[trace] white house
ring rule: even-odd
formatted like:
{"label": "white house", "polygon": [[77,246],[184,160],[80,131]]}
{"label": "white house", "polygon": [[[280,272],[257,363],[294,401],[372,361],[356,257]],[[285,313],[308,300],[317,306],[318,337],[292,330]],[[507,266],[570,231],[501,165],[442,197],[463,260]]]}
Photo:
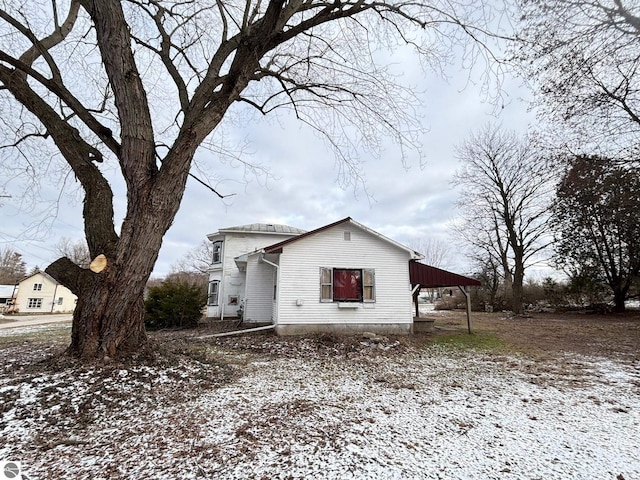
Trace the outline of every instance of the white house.
{"label": "white house", "polygon": [[[413,325],[412,292],[409,269],[410,261],[422,258],[419,253],[392,240],[349,218],[345,219],[305,233],[289,230],[288,237],[274,243],[271,237],[263,236],[253,244],[245,238],[245,252],[240,247],[222,254],[220,267],[211,271],[211,281],[222,286],[210,288],[210,303],[220,298],[222,289],[234,286],[233,293],[243,305],[243,322],[250,324],[273,324],[279,334],[293,334],[314,331],[366,331],[409,333]],[[222,231],[208,237],[213,241],[223,241],[222,251],[233,237],[220,237]],[[228,269],[228,261],[233,261],[237,269]],[[227,282],[227,271],[232,272]]]}
{"label": "white house", "polygon": [[235,259],[261,248],[290,238],[306,232],[290,226],[273,224],[251,224],[225,228],[206,236],[213,244],[212,262],[209,271],[209,285],[207,311],[207,317],[220,318],[237,317],[239,312],[244,306],[244,301],[246,294],[246,270],[243,262],[237,263]]}
{"label": "white house", "polygon": [[38,272],[27,277],[20,282],[15,301],[15,311],[22,313],[55,313],[72,312],[75,308],[77,297],[68,289],[59,283],[52,277],[44,272]]}

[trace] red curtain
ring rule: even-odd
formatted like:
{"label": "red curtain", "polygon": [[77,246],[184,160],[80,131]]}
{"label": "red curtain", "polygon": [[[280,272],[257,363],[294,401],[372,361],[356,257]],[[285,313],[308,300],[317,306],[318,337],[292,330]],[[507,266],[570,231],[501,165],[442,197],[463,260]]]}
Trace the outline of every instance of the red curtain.
{"label": "red curtain", "polygon": [[361,270],[334,269],[333,274],[333,297],[334,301],[350,301],[362,301],[362,295]]}

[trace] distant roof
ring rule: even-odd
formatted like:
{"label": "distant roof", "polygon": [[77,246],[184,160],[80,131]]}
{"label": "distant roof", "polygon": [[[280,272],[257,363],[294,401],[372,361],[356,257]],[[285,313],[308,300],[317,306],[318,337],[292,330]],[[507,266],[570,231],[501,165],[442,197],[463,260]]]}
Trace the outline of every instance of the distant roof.
{"label": "distant roof", "polygon": [[480,286],[481,282],[477,280],[431,266],[414,261],[410,261],[409,265],[410,277],[410,283],[413,285],[420,285],[424,287],[441,287],[464,286]]}
{"label": "distant roof", "polygon": [[10,298],[13,296],[14,290],[17,290],[15,286],[16,285],[0,285],[0,298]]}
{"label": "distant roof", "polygon": [[269,233],[284,234],[297,235],[306,233],[306,231],[298,228],[286,225],[276,224],[255,223],[245,225],[229,227],[219,229],[219,233],[226,232],[236,232]]}
{"label": "distant roof", "polygon": [[60,284],[57,280],[47,273],[44,271],[38,270],[33,273],[23,278],[19,283],[21,283],[37,275],[42,275],[46,278],[50,279],[53,283]]}

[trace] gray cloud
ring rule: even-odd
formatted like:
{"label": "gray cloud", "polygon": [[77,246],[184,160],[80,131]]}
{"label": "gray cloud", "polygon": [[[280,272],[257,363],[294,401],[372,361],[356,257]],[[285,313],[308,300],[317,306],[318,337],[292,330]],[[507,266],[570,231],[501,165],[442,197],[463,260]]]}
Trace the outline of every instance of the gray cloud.
{"label": "gray cloud", "polygon": [[[234,195],[222,201],[195,181],[190,180],[179,212],[164,241],[154,273],[157,277],[166,274],[174,262],[200,243],[206,234],[227,226],[258,222],[282,223],[306,229],[312,229],[348,216],[402,243],[430,236],[447,239],[449,222],[456,216],[456,192],[450,183],[458,164],[454,149],[472,130],[487,122],[500,121],[509,128],[525,131],[532,118],[519,96],[525,94],[516,82],[508,79],[504,86],[511,102],[501,108],[498,116],[491,116],[494,106],[481,102],[480,87],[467,82],[465,71],[448,83],[436,77],[424,82],[424,93],[420,94],[419,110],[428,131],[422,138],[425,163],[422,168],[415,152],[410,153],[406,170],[396,147],[386,144],[381,158],[374,158],[364,151],[360,159],[366,181],[366,194],[361,185],[356,188],[340,188],[339,169],[332,153],[325,143],[310,131],[301,127],[290,114],[281,113],[273,120],[240,115],[235,118],[236,125],[226,125],[229,144],[249,142],[248,154],[241,156],[245,162],[260,164],[270,170],[271,178],[245,176],[245,169],[237,162],[220,162],[207,150],[200,151],[197,156],[199,168],[216,181],[214,185],[221,193]],[[53,247],[60,237],[82,238],[81,204],[63,197],[51,228],[42,239],[27,242],[20,238],[25,222],[24,215],[17,210],[18,192],[0,210],[3,220],[0,241],[21,251],[29,265],[43,265],[55,259]],[[124,214],[126,196],[122,184],[113,177],[116,200],[116,216],[120,220]],[[414,83],[424,78],[414,61],[405,67],[406,81]]]}

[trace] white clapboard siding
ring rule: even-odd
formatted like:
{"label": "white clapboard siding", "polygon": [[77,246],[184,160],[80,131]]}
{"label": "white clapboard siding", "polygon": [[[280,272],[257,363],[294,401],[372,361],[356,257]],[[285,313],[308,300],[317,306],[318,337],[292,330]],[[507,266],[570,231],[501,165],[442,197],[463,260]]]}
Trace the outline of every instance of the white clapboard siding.
{"label": "white clapboard siding", "polygon": [[215,238],[223,241],[222,260],[221,264],[213,265],[210,270],[210,280],[221,279],[219,307],[207,308],[207,315],[213,317],[219,317],[223,308],[225,317],[236,317],[239,305],[230,304],[229,299],[235,295],[241,301],[245,298],[246,286],[246,274],[238,269],[234,259],[240,256],[256,250],[285,240],[295,236],[264,232],[260,233],[246,232],[228,232]]}
{"label": "white clapboard siding", "polygon": [[[342,224],[285,246],[280,258],[280,271],[277,324],[393,324],[397,323],[410,324],[413,318],[408,265],[410,253],[352,224]],[[320,267],[364,269],[370,268],[375,270],[375,303],[362,303],[356,308],[340,308],[337,302],[326,303],[320,302]],[[350,231],[350,240],[345,240],[344,231]]]}
{"label": "white clapboard siding", "polygon": [[246,323],[271,323],[273,319],[273,296],[276,274],[276,267],[263,262],[259,262],[259,255],[250,255],[247,262],[246,282],[247,292],[251,292],[245,300],[244,314],[243,321]]}

